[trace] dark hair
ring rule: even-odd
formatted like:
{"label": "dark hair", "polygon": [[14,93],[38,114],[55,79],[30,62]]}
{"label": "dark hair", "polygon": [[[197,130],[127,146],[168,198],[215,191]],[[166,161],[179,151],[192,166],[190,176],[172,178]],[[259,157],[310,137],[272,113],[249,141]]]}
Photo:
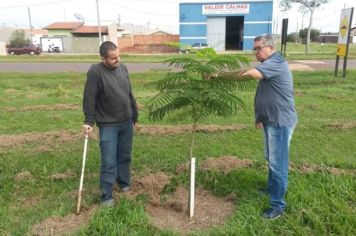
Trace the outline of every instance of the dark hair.
{"label": "dark hair", "polygon": [[274,49],[275,47],[275,43],[273,38],[272,35],[268,34],[262,34],[264,35],[257,36],[254,40],[254,42],[258,41],[262,41],[263,45],[265,46],[269,46]]}
{"label": "dark hair", "polygon": [[117,48],[117,47],[113,42],[109,41],[107,41],[103,42],[100,46],[100,56],[106,58],[108,55],[108,51],[116,50]]}

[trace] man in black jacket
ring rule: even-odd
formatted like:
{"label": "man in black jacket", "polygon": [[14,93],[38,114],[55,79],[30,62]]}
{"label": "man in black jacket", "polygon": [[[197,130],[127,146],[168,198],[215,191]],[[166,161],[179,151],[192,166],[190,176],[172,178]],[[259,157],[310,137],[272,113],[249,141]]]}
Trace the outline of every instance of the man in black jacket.
{"label": "man in black jacket", "polygon": [[101,170],[100,174],[101,202],[101,206],[112,206],[114,203],[112,192],[113,186],[116,181],[122,192],[128,192],[130,184],[130,168],[133,133],[133,127],[137,121],[138,115],[136,103],[135,99],[133,95],[126,66],[120,63],[119,51],[116,45],[109,41],[101,43],[100,50],[100,54],[102,62],[91,66],[87,74],[87,80],[85,85],[83,101],[83,109],[85,117],[83,128],[84,134],[89,134],[92,130],[95,122],[99,128],[99,136],[101,156]]}

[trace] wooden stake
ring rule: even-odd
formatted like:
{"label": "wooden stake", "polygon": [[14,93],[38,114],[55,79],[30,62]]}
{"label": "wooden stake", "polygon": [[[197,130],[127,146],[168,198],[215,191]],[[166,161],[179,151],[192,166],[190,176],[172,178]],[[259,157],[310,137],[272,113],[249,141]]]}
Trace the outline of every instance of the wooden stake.
{"label": "wooden stake", "polygon": [[87,149],[88,139],[88,134],[85,135],[84,147],[82,163],[82,167],[81,174],[79,190],[78,196],[77,209],[76,214],[79,214],[80,212],[81,199],[84,177],[85,166],[86,160]]}

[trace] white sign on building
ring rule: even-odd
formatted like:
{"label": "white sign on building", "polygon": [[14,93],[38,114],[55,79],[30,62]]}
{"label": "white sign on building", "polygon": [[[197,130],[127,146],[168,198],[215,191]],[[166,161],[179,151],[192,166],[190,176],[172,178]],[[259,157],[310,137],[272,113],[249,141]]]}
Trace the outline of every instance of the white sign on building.
{"label": "white sign on building", "polygon": [[249,14],[249,4],[211,4],[207,5],[202,5],[202,14],[205,15],[217,15],[236,14]]}

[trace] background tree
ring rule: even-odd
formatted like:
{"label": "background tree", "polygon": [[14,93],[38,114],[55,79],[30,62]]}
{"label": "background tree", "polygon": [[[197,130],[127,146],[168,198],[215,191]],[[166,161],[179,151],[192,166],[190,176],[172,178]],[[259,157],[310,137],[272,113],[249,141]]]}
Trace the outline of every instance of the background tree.
{"label": "background tree", "polygon": [[305,12],[309,12],[310,16],[309,19],[309,23],[306,40],[305,53],[308,54],[309,52],[310,37],[312,26],[313,18],[315,10],[320,7],[320,6],[329,2],[331,0],[281,0],[280,4],[283,10],[285,11],[290,9],[294,3],[296,3],[300,5],[300,11]]}
{"label": "background tree", "polygon": [[[310,41],[313,42],[319,41],[318,40],[319,35],[320,37],[320,31],[316,29],[311,29],[310,34]],[[299,36],[302,40],[303,43],[306,43],[307,38],[308,28],[304,28],[306,29],[301,29],[299,32]]]}
{"label": "background tree", "polygon": [[10,39],[10,47],[22,47],[26,44],[30,43],[30,40],[27,38],[24,30],[20,29],[21,30],[16,30],[11,34]]}
{"label": "background tree", "polygon": [[287,35],[287,42],[292,42],[296,43],[300,41],[300,38],[298,33],[294,32]]}

